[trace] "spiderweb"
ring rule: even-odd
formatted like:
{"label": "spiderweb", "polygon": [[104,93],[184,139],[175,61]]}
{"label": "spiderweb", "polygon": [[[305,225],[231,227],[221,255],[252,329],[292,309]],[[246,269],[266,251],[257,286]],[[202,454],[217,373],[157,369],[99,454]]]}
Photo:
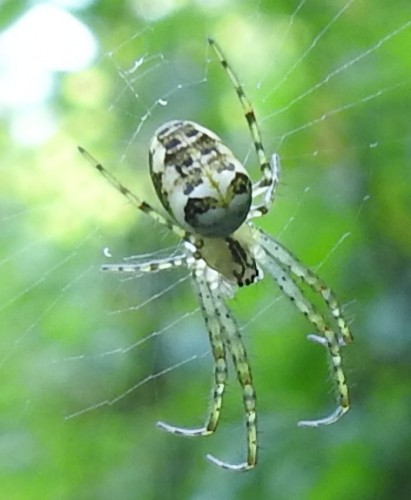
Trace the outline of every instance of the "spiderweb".
{"label": "spiderweb", "polygon": [[[0,291],[1,340],[0,373],[8,383],[1,399],[9,433],[22,443],[20,453],[11,445],[14,466],[36,459],[35,439],[14,425],[16,418],[33,431],[36,420],[45,417],[50,425],[69,426],[78,444],[90,426],[98,425],[102,434],[112,425],[123,426],[118,438],[124,448],[129,433],[141,447],[149,442],[158,450],[166,449],[198,458],[213,447],[233,456],[243,452],[235,437],[243,433],[239,398],[233,376],[224,410],[225,436],[196,444],[164,435],[151,428],[159,419],[185,426],[201,422],[208,400],[211,366],[207,336],[187,274],[182,270],[128,278],[100,273],[100,264],[118,262],[131,254],[161,256],[178,251],[174,237],[136,212],[75,153],[80,143],[135,192],[158,207],[147,173],[147,145],[156,127],[170,119],[183,118],[197,121],[218,133],[257,178],[258,173],[251,141],[237,98],[220,66],[206,46],[206,35],[216,36],[254,105],[268,154],[276,150],[283,161],[281,183],[273,211],[261,224],[329,282],[346,305],[347,317],[362,319],[360,303],[366,290],[366,274],[356,267],[356,259],[367,267],[365,225],[379,214],[390,216],[388,200],[402,177],[405,151],[411,147],[403,110],[410,107],[410,81],[407,54],[411,33],[411,13],[405,2],[397,5],[386,19],[386,10],[372,3],[353,0],[331,3],[302,0],[273,7],[267,2],[199,2],[183,9],[173,2],[136,2],[129,13],[134,22],[124,23],[122,7],[113,10],[111,20],[87,7],[74,12],[95,36],[101,56],[84,71],[60,76],[55,97],[58,121],[53,137],[34,150],[8,151],[0,171],[4,192],[0,222],[2,284]],[[270,442],[281,428],[313,414],[332,404],[324,352],[303,341],[308,326],[269,282],[240,292],[232,304],[249,347],[259,398],[261,427]],[[395,241],[395,227],[387,227],[384,234]],[[391,180],[383,194],[389,164]],[[166,458],[157,460],[164,468]]]}

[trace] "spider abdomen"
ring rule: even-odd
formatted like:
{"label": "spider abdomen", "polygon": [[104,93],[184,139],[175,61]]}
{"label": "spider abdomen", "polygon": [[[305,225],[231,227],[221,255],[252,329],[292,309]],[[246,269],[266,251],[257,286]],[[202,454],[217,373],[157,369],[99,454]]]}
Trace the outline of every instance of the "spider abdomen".
{"label": "spider abdomen", "polygon": [[209,130],[193,122],[187,121],[173,121],[165,124],[157,130],[151,143],[149,158],[151,176],[158,196],[164,207],[182,227],[200,235],[212,237],[224,237],[231,234],[243,224],[250,209],[252,198],[252,185],[248,174],[241,162],[237,160],[229,148],[222,143],[221,139]]}

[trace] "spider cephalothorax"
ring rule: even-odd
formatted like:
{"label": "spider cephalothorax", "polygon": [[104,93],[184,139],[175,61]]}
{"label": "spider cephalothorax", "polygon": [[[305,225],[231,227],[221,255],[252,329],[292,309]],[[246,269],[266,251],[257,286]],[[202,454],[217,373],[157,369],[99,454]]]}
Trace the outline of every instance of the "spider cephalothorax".
{"label": "spider cephalothorax", "polygon": [[[251,223],[250,219],[269,213],[278,181],[279,157],[274,153],[268,163],[253,109],[240,84],[216,42],[209,38],[209,43],[227,74],[240,100],[258,157],[261,174],[261,179],[252,185],[248,172],[219,137],[209,130],[193,122],[180,120],[168,122],[156,131],[150,145],[149,154],[150,173],[159,199],[170,216],[166,218],[131,192],[87,152],[81,147],[80,152],[136,207],[170,229],[184,241],[184,252],[180,255],[144,262],[102,266],[104,270],[128,272],[153,272],[185,265],[191,273],[208,331],[214,363],[214,383],[210,409],[204,426],[192,429],[180,428],[158,421],[159,427],[172,433],[191,437],[208,435],[217,430],[228,373],[227,353],[231,356],[242,389],[247,431],[247,460],[239,464],[230,464],[207,454],[209,460],[224,468],[232,470],[250,470],[257,464],[257,426],[256,399],[251,370],[237,324],[226,304],[226,298],[234,296],[237,286],[250,285],[263,278],[262,269],[273,278],[282,291],[311,322],[318,334],[308,335],[309,339],[324,346],[329,355],[338,396],[338,405],[335,411],[326,418],[299,422],[300,426],[319,426],[333,423],[349,410],[349,396],[339,348],[352,341],[351,333],[332,291],[311,271],[300,263],[285,247]],[[323,315],[319,313],[305,295],[301,284],[309,286],[319,295],[326,307]]]}

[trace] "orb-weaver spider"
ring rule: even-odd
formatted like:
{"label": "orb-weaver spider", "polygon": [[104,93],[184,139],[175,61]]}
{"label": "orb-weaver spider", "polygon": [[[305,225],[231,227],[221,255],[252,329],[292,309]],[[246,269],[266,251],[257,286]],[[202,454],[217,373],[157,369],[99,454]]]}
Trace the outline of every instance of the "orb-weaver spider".
{"label": "orb-weaver spider", "polygon": [[[268,162],[252,105],[217,43],[209,38],[209,43],[229,78],[241,103],[258,158],[261,174],[260,180],[253,184],[245,168],[218,136],[209,130],[191,121],[175,120],[162,125],[154,134],[149,151],[150,174],[157,194],[169,217],[164,216],[125,187],[92,156],[79,146],[80,153],[119,191],[137,208],[167,227],[183,240],[184,251],[180,255],[136,264],[128,263],[102,266],[104,270],[134,273],[139,272],[152,272],[183,266],[190,270],[197,291],[208,332],[214,361],[214,382],[210,409],[203,427],[189,429],[158,422],[160,428],[171,433],[189,437],[209,435],[217,429],[221,411],[228,372],[227,353],[231,356],[242,388],[247,430],[247,458],[243,463],[235,464],[224,462],[211,455],[206,456],[213,463],[226,469],[242,471],[252,469],[258,461],[256,398],[249,361],[237,325],[225,301],[236,292],[237,287],[252,285],[263,277],[262,269],[273,278],[282,291],[310,321],[318,333],[307,337],[326,348],[330,359],[338,396],[338,407],[332,414],[325,418],[298,422],[302,426],[315,426],[331,424],[349,410],[349,396],[339,348],[353,340],[350,330],[333,293],[312,271],[302,265],[284,246],[251,223],[251,219],[268,214],[273,201],[279,177],[279,157],[275,153]],[[319,313],[304,294],[300,284],[307,285],[317,292],[327,306],[327,317]]]}

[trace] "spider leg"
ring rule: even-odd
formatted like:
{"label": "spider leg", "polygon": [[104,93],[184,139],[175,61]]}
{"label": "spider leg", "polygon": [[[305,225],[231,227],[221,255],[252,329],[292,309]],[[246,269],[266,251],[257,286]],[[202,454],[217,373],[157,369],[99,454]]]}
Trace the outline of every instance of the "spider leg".
{"label": "spider leg", "polygon": [[264,215],[269,211],[275,195],[275,191],[278,184],[279,179],[280,167],[280,158],[278,154],[274,153],[271,157],[270,164],[272,176],[272,182],[267,186],[260,186],[260,181],[253,185],[253,199],[263,194],[263,202],[255,206],[251,206],[249,213],[247,217],[247,220]]}
{"label": "spider leg", "polygon": [[[278,262],[295,276],[311,287],[314,291],[320,294],[331,312],[331,314],[338,327],[338,341],[341,346],[353,342],[353,337],[346,321],[342,315],[341,308],[338,303],[335,296],[330,288],[323,282],[309,269],[302,265],[296,257],[277,241],[273,239],[259,229],[255,229],[256,235],[269,255]],[[322,343],[319,339],[311,335],[308,339]]]}
{"label": "spider leg", "polygon": [[209,454],[207,456],[208,460],[217,465],[228,470],[241,471],[249,470],[255,467],[257,463],[257,454],[258,450],[257,439],[257,433],[256,394],[253,386],[251,369],[247,358],[247,354],[237,325],[232,315],[220,293],[218,288],[212,291],[212,296],[217,314],[221,325],[221,331],[224,341],[231,355],[237,373],[237,377],[241,385],[243,394],[243,403],[246,414],[247,444],[247,461],[239,464],[231,464],[220,460]]}
{"label": "spider leg", "polygon": [[276,187],[278,183],[278,155],[273,155],[269,163],[262,142],[262,138],[252,105],[236,75],[230,66],[223,52],[215,40],[209,37],[208,42],[214,51],[218,59],[228,76],[240,101],[253,141],[255,150],[257,154],[262,176],[256,187],[257,190],[264,189],[264,202],[259,206],[254,208],[255,216],[264,215],[268,212],[274,197]]}
{"label": "spider leg", "polygon": [[219,283],[211,280],[218,274],[206,266],[204,261],[197,261],[193,272],[194,280],[199,296],[202,309],[209,333],[211,347],[215,361],[214,376],[215,381],[211,406],[205,425],[200,428],[190,429],[172,426],[163,422],[156,423],[160,428],[171,433],[188,437],[203,436],[211,434],[216,430],[220,417],[228,370],[226,358],[226,347],[230,350],[237,373],[237,376],[243,389],[243,401],[246,412],[247,436],[248,453],[246,462],[238,464],[231,464],[220,460],[208,453],[207,458],[214,464],[226,469],[238,471],[245,471],[253,468],[257,462],[256,396],[252,383],[252,376],[245,349],[237,326],[219,291],[220,289]]}
{"label": "spider leg", "polygon": [[140,272],[147,273],[151,273],[183,266],[188,267],[195,262],[195,258],[187,255],[177,255],[169,258],[150,260],[150,261],[133,264],[128,263],[114,264],[106,264],[101,267],[101,270],[113,272],[122,272],[135,273]]}
{"label": "spider leg", "polygon": [[228,371],[226,357],[225,347],[222,335],[222,328],[219,321],[218,312],[213,302],[211,289],[206,277],[206,269],[204,261],[197,261],[196,266],[193,271],[194,282],[198,293],[204,319],[206,323],[215,364],[214,367],[214,384],[211,405],[204,427],[191,429],[172,426],[163,422],[158,422],[157,426],[166,431],[171,433],[188,437],[204,436],[213,433],[217,428],[221,412],[223,397]]}
{"label": "spider leg", "polygon": [[165,217],[150,205],[138,197],[127,188],[112,174],[104,168],[102,164],[82,147],[78,146],[79,151],[91,165],[95,168],[121,193],[138,209],[144,212],[157,222],[167,227],[182,239],[191,243],[196,246],[201,246],[201,241],[197,239],[194,235],[186,231]]}
{"label": "spider leg", "polygon": [[338,396],[338,407],[334,412],[325,418],[299,422],[298,426],[310,426],[314,427],[322,425],[328,425],[334,423],[344,414],[349,410],[350,405],[348,388],[344,371],[342,365],[342,360],[340,352],[340,345],[338,337],[335,333],[326,323],[322,315],[315,311],[307,299],[305,299],[298,287],[290,277],[285,269],[277,261],[272,254],[266,253],[266,256],[259,256],[260,262],[271,275],[285,295],[289,297],[295,304],[298,309],[302,312],[317,329],[321,333],[321,337],[316,335],[310,336],[310,340],[313,340],[325,346],[328,352],[333,370],[333,376],[336,384]]}

